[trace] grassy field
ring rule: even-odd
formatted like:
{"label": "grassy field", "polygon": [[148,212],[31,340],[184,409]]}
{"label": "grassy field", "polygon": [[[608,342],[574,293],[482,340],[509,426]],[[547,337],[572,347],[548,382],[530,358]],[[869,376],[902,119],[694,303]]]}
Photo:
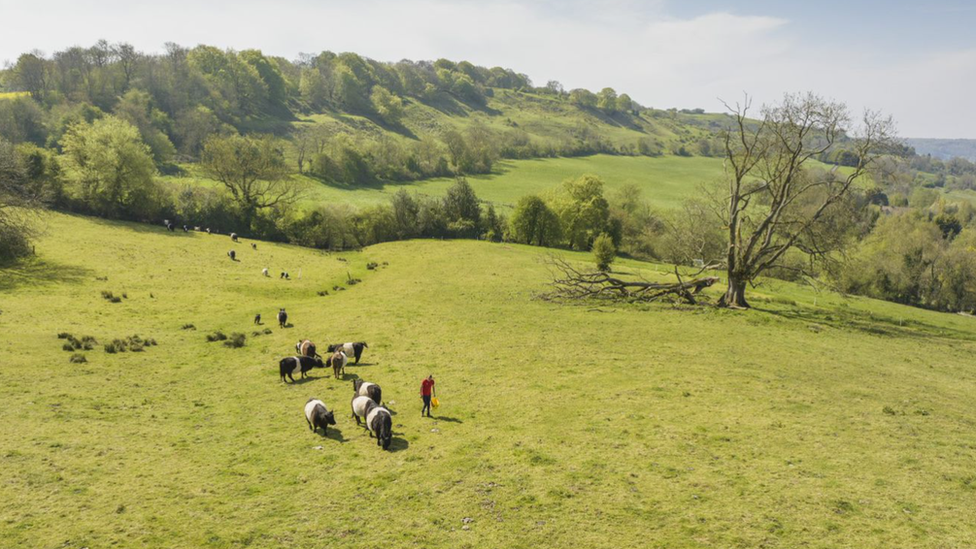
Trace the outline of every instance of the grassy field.
{"label": "grassy field", "polygon": [[[662,306],[560,305],[534,299],[547,280],[543,249],[468,241],[416,241],[385,244],[341,255],[266,243],[236,245],[240,262],[227,259],[227,236],[167,233],[159,228],[51,214],[35,261],[0,273],[0,547],[566,547],[971,547],[976,545],[976,370],[976,320],[766,282],[753,294],[754,312]],[[279,382],[276,363],[304,336],[319,342],[366,340],[370,349],[340,382],[315,369],[310,380],[292,385]],[[393,452],[383,452],[345,415],[355,376],[380,383],[394,416]],[[85,352],[87,364],[70,364],[58,332],[95,336],[100,343],[136,334],[159,342],[142,353]],[[313,395],[337,411],[338,426],[327,438],[307,431],[302,406]],[[418,384],[427,373],[434,373],[442,405],[431,420],[419,416]],[[248,333],[247,345],[237,350],[206,342],[204,335],[217,330]],[[625,261],[616,270],[660,278],[669,267]],[[279,307],[286,307],[295,327],[280,329],[270,320]],[[272,333],[253,336],[252,317],[260,311]],[[261,277],[262,267],[290,271],[293,281]],[[119,304],[104,300],[101,291],[127,295]]]}
{"label": "grassy field", "polygon": [[[667,156],[653,158],[596,155],[585,157],[503,161],[498,163],[494,174],[467,177],[479,198],[503,210],[510,210],[521,196],[536,193],[543,193],[558,186],[566,179],[588,174],[599,175],[606,183],[605,192],[610,193],[628,184],[636,185],[642,189],[645,198],[657,207],[668,208],[675,207],[683,200],[700,193],[701,186],[716,183],[723,174],[722,160],[714,158]],[[392,195],[402,188],[416,194],[441,197],[454,182],[453,178],[442,178],[404,183],[392,183],[368,187],[350,187],[328,184],[311,178],[294,176],[307,183],[307,206],[342,202],[360,207],[389,202]],[[167,177],[170,182],[178,184],[217,186],[216,182],[208,179],[193,165],[187,177]]]}

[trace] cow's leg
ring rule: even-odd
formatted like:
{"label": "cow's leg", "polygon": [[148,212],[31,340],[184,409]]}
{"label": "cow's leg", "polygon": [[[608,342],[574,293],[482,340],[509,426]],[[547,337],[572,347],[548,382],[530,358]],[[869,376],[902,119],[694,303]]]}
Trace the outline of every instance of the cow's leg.
{"label": "cow's leg", "polygon": [[310,430],[314,431],[314,428],[311,422],[308,421],[308,418],[307,421]]}

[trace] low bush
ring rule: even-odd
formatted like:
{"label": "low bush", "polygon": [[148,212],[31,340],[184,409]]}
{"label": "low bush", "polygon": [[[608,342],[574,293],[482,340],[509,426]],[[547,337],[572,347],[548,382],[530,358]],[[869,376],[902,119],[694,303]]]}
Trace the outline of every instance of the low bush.
{"label": "low bush", "polygon": [[206,336],[206,341],[209,342],[223,341],[227,339],[227,336],[222,332],[218,330],[213,333]]}
{"label": "low bush", "polygon": [[232,333],[229,339],[224,341],[224,345],[231,348],[239,348],[244,346],[246,341],[246,335],[242,333]]}
{"label": "low bush", "polygon": [[82,363],[87,363],[87,360],[84,354],[79,353],[75,353],[69,358],[69,362],[77,364]]}

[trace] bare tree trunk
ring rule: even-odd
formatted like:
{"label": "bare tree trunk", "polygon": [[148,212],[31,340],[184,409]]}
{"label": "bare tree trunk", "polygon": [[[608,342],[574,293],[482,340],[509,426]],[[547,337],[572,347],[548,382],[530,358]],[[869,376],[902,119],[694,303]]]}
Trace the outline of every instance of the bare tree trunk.
{"label": "bare tree trunk", "polygon": [[719,305],[723,307],[749,309],[749,305],[745,298],[745,294],[747,281],[743,277],[729,273],[728,288],[726,292],[720,300]]}

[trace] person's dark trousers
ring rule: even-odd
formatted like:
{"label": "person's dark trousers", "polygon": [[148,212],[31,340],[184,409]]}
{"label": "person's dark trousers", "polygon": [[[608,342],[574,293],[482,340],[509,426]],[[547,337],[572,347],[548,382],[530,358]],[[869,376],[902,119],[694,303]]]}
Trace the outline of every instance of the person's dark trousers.
{"label": "person's dark trousers", "polygon": [[425,415],[430,416],[431,399],[431,395],[422,395],[424,405],[422,411],[422,415],[427,414]]}

